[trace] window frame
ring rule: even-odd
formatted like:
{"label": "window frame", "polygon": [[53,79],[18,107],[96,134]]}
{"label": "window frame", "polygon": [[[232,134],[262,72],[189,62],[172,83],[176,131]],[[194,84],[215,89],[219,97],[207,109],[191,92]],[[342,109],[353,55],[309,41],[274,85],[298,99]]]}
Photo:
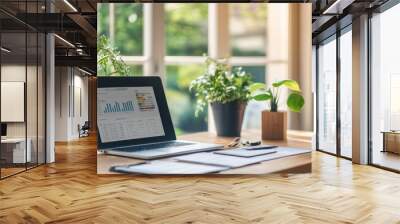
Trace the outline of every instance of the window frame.
{"label": "window frame", "polygon": [[[341,103],[341,92],[340,88],[341,84],[341,65],[340,61],[341,59],[340,44],[341,40],[341,36],[348,32],[352,32],[352,23],[350,23],[326,38],[318,41],[315,45],[316,49],[315,52],[316,62],[315,66],[316,86],[315,90],[316,94],[316,115],[315,113],[316,121],[316,138],[315,140],[316,150],[320,152],[346,159],[351,161],[352,158],[342,155],[341,145],[341,117],[340,119],[341,109],[340,107]],[[331,41],[336,41],[336,87],[336,152],[334,153],[325,150],[320,148],[319,141],[319,134],[321,129],[319,125],[319,113],[320,109],[319,100],[319,82],[320,84],[319,75],[319,48],[322,43],[326,43]]]}
{"label": "window frame", "polygon": [[[166,67],[173,65],[198,64],[204,64],[204,56],[174,56],[166,55],[165,26],[165,3],[158,4],[144,4],[143,10],[143,36],[144,34],[143,43],[143,55],[137,56],[122,55],[121,57],[127,65],[139,65],[143,66],[143,76],[159,75],[163,81],[164,87],[166,87]],[[230,28],[224,22],[229,23],[230,18],[229,11],[230,4],[208,3],[208,48],[207,52],[209,56],[218,58],[218,56],[232,55],[232,49],[229,41],[220,42],[224,38],[230,38]],[[266,52],[266,56],[231,56],[228,60],[229,66],[258,66],[266,68],[264,73],[265,82],[269,81],[267,76],[268,66],[272,64],[276,65],[288,63],[288,59],[271,59]],[[114,34],[112,28],[115,14],[109,13],[110,21],[109,25],[110,39]],[[214,130],[214,127],[211,110],[208,112],[209,130]],[[265,38],[269,37],[267,31]],[[114,7],[110,6],[110,12]],[[268,52],[267,44],[265,51]],[[216,49],[211,49],[216,45]],[[257,3],[260,4],[268,4],[266,3]]]}
{"label": "window frame", "polygon": [[400,170],[395,169],[375,163],[373,161],[373,155],[374,151],[373,142],[373,130],[372,123],[373,115],[372,111],[373,103],[373,90],[372,86],[373,68],[372,60],[373,56],[373,37],[372,30],[373,32],[372,21],[376,14],[381,14],[395,6],[399,4],[398,0],[388,0],[383,4],[376,8],[368,12],[368,19],[367,21],[368,25],[367,29],[368,49],[368,59],[367,66],[368,84],[367,88],[368,92],[368,97],[367,104],[368,110],[367,114],[368,124],[368,140],[367,138],[368,144],[367,160],[368,165],[400,174]]}
{"label": "window frame", "polygon": [[[266,66],[271,63],[287,63],[287,60],[269,60],[268,56],[233,56],[229,58],[229,64],[232,66]],[[199,64],[204,63],[204,56],[177,56],[163,55],[164,59],[163,65],[159,65],[157,66],[177,65],[188,64],[186,63]],[[121,55],[122,59],[129,65],[143,65],[143,66],[151,60],[149,53],[150,51],[147,46],[146,42],[146,38],[144,38],[144,50],[143,55],[139,56]],[[144,4],[144,33],[151,32],[152,28],[151,26],[156,26],[160,28],[164,31],[165,23],[158,23],[164,20],[157,20],[158,24],[151,23],[148,18],[152,16],[152,4]],[[115,8],[114,3],[110,3],[109,13],[110,21],[109,25],[110,39],[115,35],[113,27],[114,27],[113,21],[115,21],[115,13],[111,13]],[[207,16],[216,16],[211,14],[217,12],[214,10],[209,10],[209,15]],[[164,10],[164,2],[157,5],[161,5]],[[229,7],[229,5],[223,5],[219,7]],[[229,14],[225,14],[224,16],[228,17],[229,20]],[[146,73],[142,75],[152,75],[145,72]],[[222,36],[227,34],[221,33],[220,35]],[[210,40],[209,36],[209,42],[215,40]],[[211,3],[208,5],[210,9],[210,7]],[[159,51],[164,53],[166,51]],[[229,36],[229,32],[227,35]]]}

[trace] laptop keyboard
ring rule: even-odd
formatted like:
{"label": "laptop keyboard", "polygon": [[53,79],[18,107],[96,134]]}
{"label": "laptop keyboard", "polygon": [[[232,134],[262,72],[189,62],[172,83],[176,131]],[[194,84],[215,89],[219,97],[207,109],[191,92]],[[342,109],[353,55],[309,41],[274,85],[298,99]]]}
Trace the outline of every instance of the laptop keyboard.
{"label": "laptop keyboard", "polygon": [[145,145],[133,146],[123,148],[113,149],[117,151],[129,152],[146,150],[157,149],[167,148],[183,146],[194,144],[193,143],[174,141],[172,142],[167,142],[157,143]]}

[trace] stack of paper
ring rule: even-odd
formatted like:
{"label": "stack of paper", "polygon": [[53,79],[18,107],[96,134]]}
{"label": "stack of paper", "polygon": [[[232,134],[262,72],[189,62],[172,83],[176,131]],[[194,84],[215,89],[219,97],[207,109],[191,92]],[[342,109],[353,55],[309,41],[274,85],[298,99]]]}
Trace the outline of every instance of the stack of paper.
{"label": "stack of paper", "polygon": [[[236,168],[271,160],[299,154],[309,153],[310,150],[281,147],[278,148],[265,150],[247,150],[247,152],[241,151],[246,149],[227,150],[212,152],[204,152],[180,156],[174,157],[175,161],[169,160],[155,160],[139,164],[135,164],[126,166],[115,166],[110,169],[114,172],[127,173],[152,174],[203,174],[219,172],[233,168]],[[266,154],[261,151],[267,151],[270,153]]]}
{"label": "stack of paper", "polygon": [[252,158],[239,157],[235,156],[230,156],[212,153],[206,152],[202,153],[199,153],[181,156],[174,158],[180,161],[196,163],[211,165],[223,166],[224,167],[235,168],[244,166],[256,163],[260,162],[259,161]]}
{"label": "stack of paper", "polygon": [[239,149],[223,150],[222,150],[214,152],[214,153],[223,155],[227,155],[240,157],[244,157],[249,158],[247,157],[252,157],[269,154],[276,153],[277,151],[272,149],[254,150],[249,150],[241,148],[237,148]]}
{"label": "stack of paper", "polygon": [[241,157],[229,155],[223,155],[219,153],[222,151],[214,152],[206,152],[198,153],[176,157],[174,158],[179,161],[211,165],[222,166],[232,168],[236,168],[253,164],[265,161],[282,158],[284,157],[301,154],[310,152],[310,150],[290,148],[280,147],[274,150],[277,152],[264,155],[257,156],[251,157]]}
{"label": "stack of paper", "polygon": [[149,162],[140,164],[136,164],[127,166],[115,166],[110,169],[114,172],[127,173],[150,174],[204,174],[217,172],[229,169],[228,168],[219,166],[214,166],[201,164],[187,163],[175,161],[169,161],[156,160]]}

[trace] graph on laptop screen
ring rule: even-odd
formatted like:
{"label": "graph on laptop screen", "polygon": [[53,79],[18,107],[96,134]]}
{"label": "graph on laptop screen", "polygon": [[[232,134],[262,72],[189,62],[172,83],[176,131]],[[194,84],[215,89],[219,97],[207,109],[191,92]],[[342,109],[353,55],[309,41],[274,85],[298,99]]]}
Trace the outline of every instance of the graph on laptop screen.
{"label": "graph on laptop screen", "polygon": [[104,143],[116,141],[128,140],[152,137],[163,136],[165,135],[153,88],[154,87],[114,87],[110,88],[99,88],[97,93],[98,101],[97,106],[98,113],[97,117],[100,136]]}

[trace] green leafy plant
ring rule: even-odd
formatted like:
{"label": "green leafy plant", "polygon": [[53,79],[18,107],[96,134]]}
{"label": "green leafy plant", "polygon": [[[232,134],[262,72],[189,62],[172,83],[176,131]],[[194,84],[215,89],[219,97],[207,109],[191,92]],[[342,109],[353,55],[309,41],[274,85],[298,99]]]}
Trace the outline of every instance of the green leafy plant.
{"label": "green leafy plant", "polygon": [[280,88],[285,87],[292,91],[289,95],[287,99],[287,105],[290,110],[294,112],[300,112],[304,104],[304,99],[301,94],[301,90],[297,82],[293,80],[281,80],[283,81],[274,82],[271,87],[267,87],[265,83],[255,83],[250,86],[251,98],[257,101],[270,101],[270,112],[277,112],[280,98]]}
{"label": "green leafy plant", "polygon": [[226,103],[238,100],[247,102],[250,98],[250,93],[249,88],[251,83],[251,75],[247,73],[240,67],[231,70],[227,63],[226,59],[219,60],[208,57],[206,57],[205,63],[207,68],[203,74],[191,82],[189,89],[195,92],[196,99],[196,108],[195,115],[197,116],[199,112],[203,111],[207,104],[216,102],[221,103]]}
{"label": "green leafy plant", "polygon": [[129,76],[132,72],[130,68],[122,59],[119,52],[112,45],[109,40],[106,36],[103,35],[98,38],[97,47],[97,68],[99,76]]}

